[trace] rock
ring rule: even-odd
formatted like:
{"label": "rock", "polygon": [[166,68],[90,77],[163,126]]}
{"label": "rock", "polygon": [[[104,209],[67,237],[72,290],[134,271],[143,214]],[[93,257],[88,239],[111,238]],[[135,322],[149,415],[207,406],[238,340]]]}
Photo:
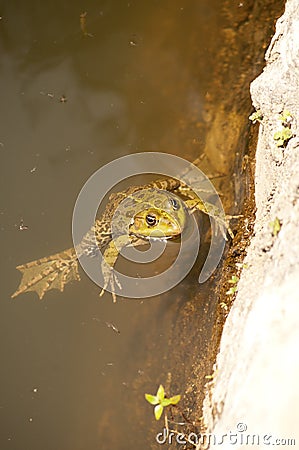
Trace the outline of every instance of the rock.
{"label": "rock", "polygon": [[[276,32],[266,53],[266,66],[263,72],[251,85],[251,93],[254,106],[264,114],[260,127],[256,158],[255,190],[257,212],[254,231],[245,261],[248,268],[243,270],[238,286],[238,293],[224,328],[214,378],[204,402],[204,419],[210,433],[214,434],[218,440],[211,448],[219,448],[222,434],[227,434],[223,441],[228,444],[234,440],[233,449],[243,448],[248,435],[250,448],[260,448],[264,445],[278,445],[275,439],[284,439],[279,445],[296,445],[287,439],[299,440],[297,421],[299,414],[299,392],[298,388],[299,370],[299,288],[299,148],[298,131],[299,109],[299,1],[287,0],[285,14],[277,21]],[[281,113],[286,110],[291,113],[292,118],[289,124],[293,136],[285,146],[278,147],[273,136],[282,126]],[[276,235],[272,225],[275,220],[280,224],[280,229]]]}

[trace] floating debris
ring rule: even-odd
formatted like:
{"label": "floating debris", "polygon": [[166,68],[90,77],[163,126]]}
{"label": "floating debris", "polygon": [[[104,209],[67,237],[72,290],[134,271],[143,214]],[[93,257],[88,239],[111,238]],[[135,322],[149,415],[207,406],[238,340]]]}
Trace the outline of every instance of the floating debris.
{"label": "floating debris", "polygon": [[80,14],[80,26],[82,33],[84,36],[93,37],[93,35],[91,33],[87,32],[87,23],[86,19],[87,15],[87,12],[84,12]]}
{"label": "floating debris", "polygon": [[105,323],[108,328],[110,328],[115,332],[119,334],[120,334],[120,332],[117,327],[113,324],[109,322],[105,322]]}
{"label": "floating debris", "polygon": [[131,46],[137,46],[137,44],[134,40],[130,40],[129,43]]}
{"label": "floating debris", "polygon": [[26,225],[24,225],[24,222],[22,218],[20,222],[18,229],[19,227],[19,231],[25,231],[29,229],[30,228]]}
{"label": "floating debris", "polygon": [[40,95],[46,96],[52,98],[54,98],[54,94],[52,93],[47,93],[43,91],[38,92],[40,93]]}
{"label": "floating debris", "polygon": [[131,35],[129,42],[129,45],[134,47],[140,45],[142,42],[142,37],[137,35],[138,34],[135,34]]}
{"label": "floating debris", "polygon": [[110,328],[115,332],[119,334],[120,334],[120,332],[118,328],[112,323],[111,322],[103,321],[97,318],[98,317],[93,317],[92,320],[105,324],[108,328]]}

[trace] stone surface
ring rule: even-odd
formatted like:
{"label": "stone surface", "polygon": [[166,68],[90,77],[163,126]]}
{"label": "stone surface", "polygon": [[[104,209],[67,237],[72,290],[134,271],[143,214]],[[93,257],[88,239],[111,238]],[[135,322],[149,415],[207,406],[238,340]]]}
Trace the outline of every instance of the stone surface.
{"label": "stone surface", "polygon": [[[251,85],[252,104],[263,113],[256,156],[256,223],[245,262],[248,267],[243,269],[236,299],[225,324],[214,377],[204,403],[204,417],[209,431],[215,434],[221,441],[221,435],[228,433],[221,448],[243,448],[247,436],[257,435],[251,448],[260,448],[264,446],[287,445],[286,441],[275,442],[275,439],[296,439],[296,445],[290,440],[291,448],[299,448],[298,418],[299,414],[299,392],[298,388],[299,370],[299,153],[298,125],[299,119],[299,0],[287,0],[285,13],[276,23],[276,32],[266,53],[266,66],[263,72]],[[294,134],[285,148],[277,146],[273,136],[282,126],[279,115],[284,109],[292,113],[291,129]],[[281,225],[278,235],[274,237],[272,223],[277,217]],[[220,448],[215,443],[211,448]],[[236,442],[230,446],[229,440]],[[246,424],[246,431],[241,432]],[[245,441],[241,443],[242,434]]]}

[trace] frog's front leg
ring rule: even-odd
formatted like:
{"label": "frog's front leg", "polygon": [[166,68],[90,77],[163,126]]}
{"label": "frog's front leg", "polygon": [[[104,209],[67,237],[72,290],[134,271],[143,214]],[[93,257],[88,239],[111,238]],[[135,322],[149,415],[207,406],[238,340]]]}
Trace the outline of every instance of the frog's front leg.
{"label": "frog's front leg", "polygon": [[119,237],[111,241],[103,253],[103,259],[101,265],[102,274],[104,279],[104,285],[99,295],[101,298],[109,286],[111,293],[114,302],[116,302],[116,286],[120,289],[122,288],[120,283],[115,273],[114,269],[118,256],[120,252],[123,247],[129,244],[128,236],[119,236]]}
{"label": "frog's front leg", "polygon": [[197,210],[202,212],[208,215],[214,219],[218,226],[225,240],[227,240],[226,233],[228,232],[231,238],[233,239],[234,235],[229,225],[229,217],[226,217],[222,211],[214,205],[207,202],[203,202],[199,197],[189,199],[185,200],[185,204],[191,213]]}

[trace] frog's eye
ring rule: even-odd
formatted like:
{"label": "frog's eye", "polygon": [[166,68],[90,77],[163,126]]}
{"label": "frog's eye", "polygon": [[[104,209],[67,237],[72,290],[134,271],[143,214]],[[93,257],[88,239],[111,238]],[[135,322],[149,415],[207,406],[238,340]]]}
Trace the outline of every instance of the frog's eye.
{"label": "frog's eye", "polygon": [[170,203],[174,210],[178,210],[180,207],[178,200],[174,198],[171,198],[170,201]]}
{"label": "frog's eye", "polygon": [[147,214],[146,219],[146,221],[147,225],[151,227],[156,225],[158,221],[155,215],[153,214]]}

